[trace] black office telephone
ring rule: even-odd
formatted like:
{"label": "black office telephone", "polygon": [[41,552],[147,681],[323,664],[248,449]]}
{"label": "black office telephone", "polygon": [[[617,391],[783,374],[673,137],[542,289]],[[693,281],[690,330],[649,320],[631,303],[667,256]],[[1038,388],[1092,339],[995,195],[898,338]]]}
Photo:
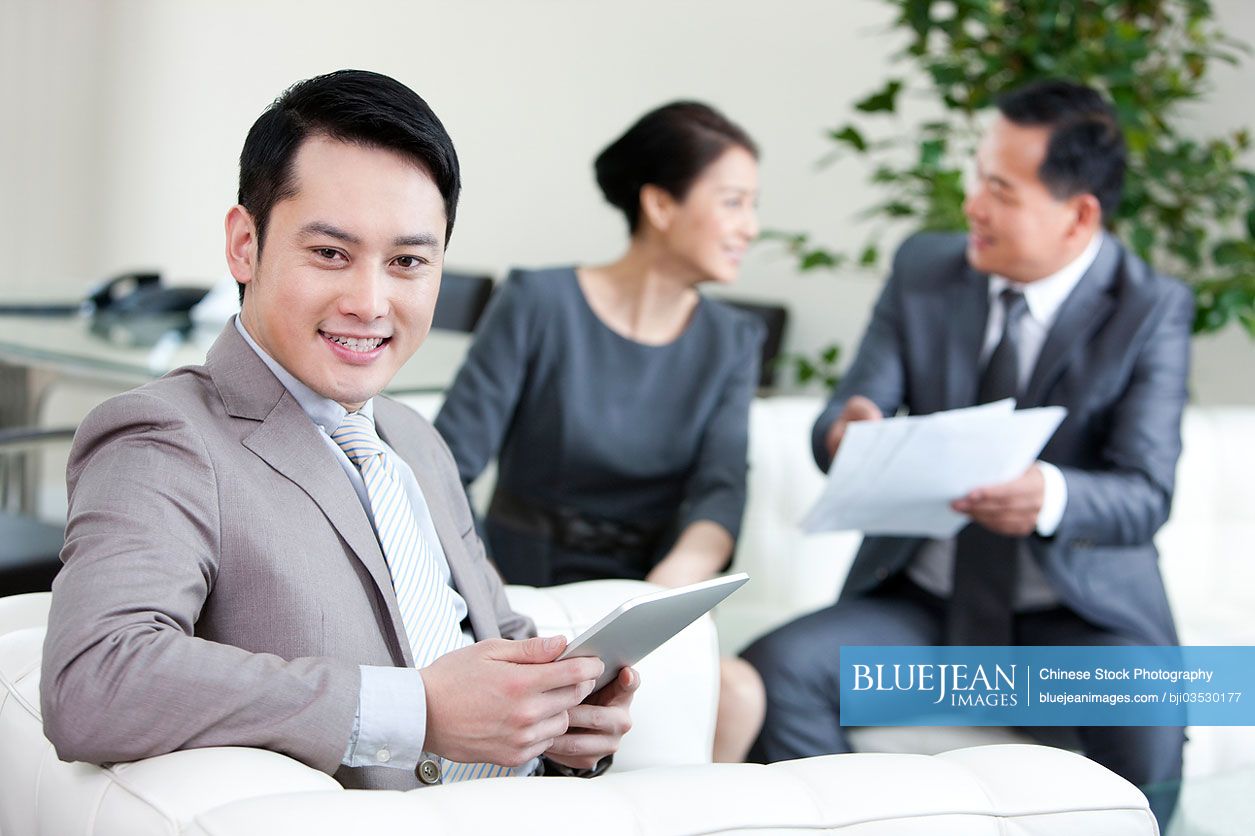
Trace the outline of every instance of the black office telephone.
{"label": "black office telephone", "polygon": [[87,301],[96,315],[107,314],[118,317],[181,313],[186,313],[208,293],[208,288],[198,287],[172,287],[161,284],[161,274],[154,272],[135,272],[124,274],[105,281],[87,297]]}
{"label": "black office telephone", "polygon": [[71,315],[86,312],[95,316],[119,319],[160,315],[185,314],[208,293],[208,287],[173,287],[162,284],[161,274],[151,271],[132,271],[105,280],[90,291],[83,303],[65,303],[59,302],[20,304],[0,304],[0,315],[32,315],[36,316]]}

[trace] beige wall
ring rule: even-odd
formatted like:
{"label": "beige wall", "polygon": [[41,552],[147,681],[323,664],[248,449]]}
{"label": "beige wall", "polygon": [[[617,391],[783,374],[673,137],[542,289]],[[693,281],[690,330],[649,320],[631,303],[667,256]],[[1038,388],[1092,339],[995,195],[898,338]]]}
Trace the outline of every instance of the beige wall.
{"label": "beige wall", "polygon": [[[854,161],[817,174],[814,164],[827,149],[820,135],[887,72],[887,57],[901,42],[885,32],[889,9],[874,0],[705,0],[465,0],[461,2],[216,0],[0,0],[5,89],[0,225],[5,243],[4,290],[23,294],[78,293],[82,279],[137,265],[154,265],[176,279],[210,279],[223,274],[221,220],[233,199],[238,149],[251,120],[292,80],[351,65],[391,73],[424,94],[448,126],[463,159],[466,188],[448,263],[502,273],[508,266],[609,259],[623,246],[622,223],[595,192],[589,165],[597,150],[643,110],[672,98],[695,97],[713,102],[745,125],[764,148],[761,216],[765,227],[809,230],[833,244],[853,244],[863,237],[852,216],[871,196]],[[835,338],[853,349],[879,286],[878,275],[799,276],[777,249],[762,245],[748,259],[737,294],[786,301],[793,309],[791,348],[809,351]],[[1255,402],[1254,345],[1235,332],[1198,341],[1197,397],[1205,403]],[[1224,69],[1217,76],[1217,94],[1192,117],[1201,133],[1255,122],[1246,74]],[[1243,0],[1219,0],[1216,11],[1231,33],[1255,43],[1255,6]]]}
{"label": "beige wall", "polygon": [[106,60],[106,41],[97,36],[106,13],[94,0],[42,3],[35,0],[0,0],[0,253],[0,298],[12,291],[38,290],[52,277],[89,274],[102,268],[98,223],[104,204],[99,175],[105,163],[97,137],[107,118],[99,104],[105,81],[100,71]]}

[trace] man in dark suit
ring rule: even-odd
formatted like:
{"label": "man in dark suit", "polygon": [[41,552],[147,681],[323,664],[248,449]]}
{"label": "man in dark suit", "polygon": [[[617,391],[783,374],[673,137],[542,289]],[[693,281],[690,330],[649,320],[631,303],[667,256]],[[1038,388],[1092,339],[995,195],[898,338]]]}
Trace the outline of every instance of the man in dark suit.
{"label": "man in dark suit", "polygon": [[[952,540],[866,536],[836,604],[786,625],[752,645],[744,655],[763,674],[769,700],[766,724],[751,756],[767,761],[849,750],[838,716],[838,648],[842,645],[1174,645],[1178,641],[1151,539],[1170,513],[1187,377],[1193,298],[1183,283],[1158,274],[1103,231],[1103,222],[1119,205],[1125,164],[1124,140],[1112,108],[1097,92],[1070,82],[1037,83],[1005,96],[977,151],[975,176],[964,207],[971,228],[967,235],[917,234],[901,246],[853,365],[813,428],[815,461],[827,470],[850,423],[905,411],[921,415],[1015,396],[1019,406],[1061,405],[1069,413],[1034,465],[1012,482],[974,490],[952,504],[972,521]],[[1085,753],[1141,786],[1180,777],[1183,731],[1172,727],[1078,728]],[[1162,820],[1173,803],[1151,797]]]}

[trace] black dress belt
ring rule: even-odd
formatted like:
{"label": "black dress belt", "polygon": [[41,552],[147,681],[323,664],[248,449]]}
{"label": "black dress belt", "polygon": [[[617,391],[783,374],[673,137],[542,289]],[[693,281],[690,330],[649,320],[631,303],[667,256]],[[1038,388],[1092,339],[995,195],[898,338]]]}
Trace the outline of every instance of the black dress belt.
{"label": "black dress belt", "polygon": [[568,507],[547,507],[523,499],[499,488],[495,492],[488,511],[489,517],[495,522],[528,535],[549,541],[565,550],[637,560],[643,555],[652,555],[666,531],[667,524],[648,525],[589,515]]}

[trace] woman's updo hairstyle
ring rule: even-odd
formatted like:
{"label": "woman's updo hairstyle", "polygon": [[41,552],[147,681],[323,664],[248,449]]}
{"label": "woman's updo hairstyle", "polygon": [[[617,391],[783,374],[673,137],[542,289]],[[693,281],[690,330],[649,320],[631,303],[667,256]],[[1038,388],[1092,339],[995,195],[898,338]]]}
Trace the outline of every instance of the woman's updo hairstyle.
{"label": "woman's updo hairstyle", "polygon": [[631,233],[637,232],[640,219],[640,191],[644,185],[653,185],[663,189],[680,202],[701,172],[732,146],[740,146],[757,159],[758,147],[744,130],[710,106],[695,101],[678,101],[660,107],[646,114],[599,154],[594,165],[597,182],[606,200],[625,214]]}

